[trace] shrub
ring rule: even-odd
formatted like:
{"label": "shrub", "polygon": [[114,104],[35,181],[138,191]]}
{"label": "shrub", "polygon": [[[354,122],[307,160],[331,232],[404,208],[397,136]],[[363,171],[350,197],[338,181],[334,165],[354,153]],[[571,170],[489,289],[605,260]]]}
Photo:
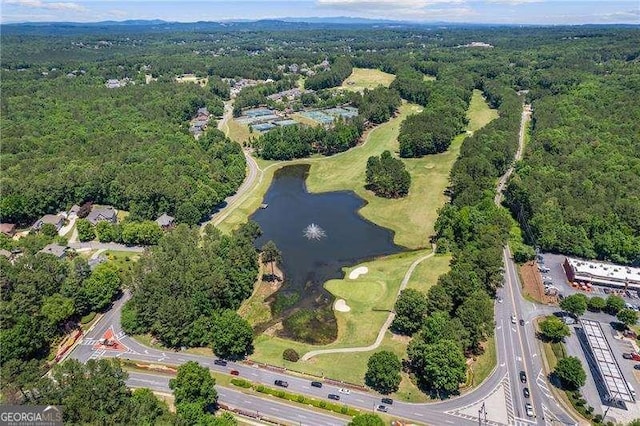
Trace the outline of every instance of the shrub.
{"label": "shrub", "polygon": [[305,401],[305,397],[302,395],[298,395],[297,400],[297,402],[302,403],[306,402]]}
{"label": "shrub", "polygon": [[233,378],[230,382],[234,385],[239,387],[246,388],[251,388],[252,386],[250,382],[246,380]]}
{"label": "shrub", "polygon": [[257,392],[264,393],[265,389],[265,386],[263,385],[258,385],[256,389]]}
{"label": "shrub", "polygon": [[292,362],[297,362],[300,358],[298,353],[293,349],[292,348],[288,348],[284,350],[283,355],[283,359]]}
{"label": "shrub", "polygon": [[83,325],[87,324],[92,321],[95,317],[96,316],[96,312],[90,312],[90,313],[82,317],[80,321]]}

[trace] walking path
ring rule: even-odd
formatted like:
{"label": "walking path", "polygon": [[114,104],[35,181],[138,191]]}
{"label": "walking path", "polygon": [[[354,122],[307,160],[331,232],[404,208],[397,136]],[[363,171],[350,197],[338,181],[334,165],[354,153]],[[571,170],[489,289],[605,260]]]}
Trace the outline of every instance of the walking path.
{"label": "walking path", "polygon": [[[365,352],[371,351],[379,347],[383,339],[385,334],[395,317],[395,312],[391,311],[381,328],[374,343],[368,346],[362,347],[353,347],[329,349],[318,350],[314,350],[306,353],[300,358],[304,361],[308,360],[318,355],[334,353],[342,353]],[[432,248],[432,252],[415,260],[410,266],[405,274],[397,293],[396,300],[401,291],[405,289],[416,267],[422,262],[435,254],[435,244]]]}

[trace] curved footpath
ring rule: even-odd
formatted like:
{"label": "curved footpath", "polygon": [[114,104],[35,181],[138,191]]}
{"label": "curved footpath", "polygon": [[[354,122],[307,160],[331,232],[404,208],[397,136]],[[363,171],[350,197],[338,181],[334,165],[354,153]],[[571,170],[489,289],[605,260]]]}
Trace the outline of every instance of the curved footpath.
{"label": "curved footpath", "polygon": [[[305,361],[310,359],[315,356],[324,354],[339,353],[367,352],[378,348],[382,341],[387,330],[395,317],[395,312],[391,311],[381,328],[374,343],[368,346],[362,347],[352,347],[329,349],[309,351],[301,357],[301,360]],[[396,300],[401,291],[405,289],[416,267],[422,262],[435,254],[435,247],[434,245],[432,252],[415,260],[410,266],[405,274],[400,286],[396,295]]]}

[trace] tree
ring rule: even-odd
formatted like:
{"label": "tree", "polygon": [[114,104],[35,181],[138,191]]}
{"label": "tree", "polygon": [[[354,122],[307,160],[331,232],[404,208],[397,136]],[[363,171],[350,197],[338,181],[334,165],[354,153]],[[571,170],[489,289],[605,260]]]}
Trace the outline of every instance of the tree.
{"label": "tree", "polygon": [[587,306],[587,297],[583,294],[577,293],[566,297],[560,302],[560,308],[564,310],[572,315],[576,317],[584,314],[586,310]]}
{"label": "tree", "polygon": [[469,347],[470,343],[469,336],[469,332],[463,325],[459,318],[451,318],[448,313],[441,311],[436,311],[425,318],[422,328],[419,334],[419,338],[427,344],[434,344],[446,339],[455,340],[459,343],[461,348],[465,349]]}
{"label": "tree", "polygon": [[45,235],[49,237],[54,237],[58,236],[58,232],[54,224],[46,223],[41,226],[41,227],[39,231],[44,235]]}
{"label": "tree", "polygon": [[381,351],[372,355],[369,359],[367,365],[367,371],[365,375],[365,383],[373,389],[383,394],[388,394],[397,391],[401,380],[400,372],[401,368],[401,363],[399,358],[394,353],[387,351]]}
{"label": "tree", "polygon": [[202,213],[195,207],[193,203],[187,201],[183,203],[177,208],[176,215],[176,219],[178,222],[185,223],[189,225],[195,225],[199,222],[202,217]]}
{"label": "tree", "polygon": [[459,344],[453,340],[446,339],[434,344],[426,344],[418,342],[416,344],[410,345],[407,351],[412,368],[423,387],[434,391],[440,394],[450,394],[457,391],[460,383],[464,382],[466,378],[466,360]]}
{"label": "tree", "polygon": [[121,280],[116,265],[109,263],[104,263],[97,266],[88,278],[83,281],[83,288],[90,304],[90,310],[95,311],[101,310],[107,307],[111,302],[120,289]]}
{"label": "tree", "polygon": [[605,310],[612,315],[616,315],[620,311],[626,307],[626,303],[622,297],[615,295],[609,295],[606,299],[606,306]]}
{"label": "tree", "polygon": [[627,328],[631,326],[636,324],[638,319],[638,315],[636,311],[626,308],[621,310],[617,314],[617,319],[627,327]]}
{"label": "tree", "polygon": [[604,298],[598,296],[594,296],[590,298],[589,297],[587,304],[588,309],[593,312],[599,312],[606,308],[606,302]]}
{"label": "tree", "polygon": [[569,327],[559,318],[555,316],[549,316],[540,322],[539,326],[541,335],[546,339],[553,342],[558,342],[563,341],[564,337],[568,337],[571,333]]}
{"label": "tree", "polygon": [[444,286],[440,285],[434,285],[428,290],[427,295],[427,309],[428,313],[433,313],[439,311],[450,313],[453,307],[453,302],[447,291]]}
{"label": "tree", "polygon": [[456,311],[456,317],[459,318],[462,324],[469,334],[469,349],[477,353],[480,349],[480,343],[492,335],[494,327],[493,320],[493,301],[485,291],[477,289],[474,293],[470,294],[466,300],[460,305]]}
{"label": "tree", "polygon": [[580,389],[586,382],[586,374],[579,359],[571,356],[570,357],[566,357],[559,360],[553,373],[558,377],[565,389],[572,390]]}
{"label": "tree", "polygon": [[427,312],[427,300],[424,294],[417,290],[413,289],[402,290],[395,303],[394,308],[396,315],[391,325],[392,331],[402,334],[411,335],[421,328],[423,319]]}
{"label": "tree", "polygon": [[41,312],[49,321],[51,325],[56,326],[74,314],[74,303],[73,299],[65,297],[57,293],[45,298],[41,308]]}
{"label": "tree", "polygon": [[372,413],[362,413],[357,415],[352,418],[351,422],[348,423],[349,426],[385,426],[385,422],[377,415]]}
{"label": "tree", "polygon": [[280,251],[272,240],[270,240],[264,244],[261,250],[262,252],[262,260],[263,264],[271,264],[271,275],[273,279],[275,277],[274,270],[274,264],[282,261],[282,257]]}
{"label": "tree", "polygon": [[367,188],[372,190],[377,196],[388,198],[397,198],[407,196],[411,182],[411,177],[404,164],[400,159],[393,158],[388,150],[382,153],[380,157],[372,156],[368,158],[366,169],[366,184]]}
{"label": "tree", "polygon": [[217,400],[217,392],[215,389],[215,380],[208,369],[199,365],[197,362],[189,361],[178,368],[176,377],[169,381],[169,386],[172,390],[175,398],[175,402],[177,406],[183,404],[197,404],[203,412],[215,404]]}
{"label": "tree", "polygon": [[83,242],[92,240],[96,237],[95,232],[94,226],[86,219],[76,219],[76,227],[78,234],[79,240]]}
{"label": "tree", "polygon": [[173,416],[172,416],[166,403],[157,398],[150,389],[144,388],[133,390],[130,402],[130,409],[131,423],[139,425],[170,424]]}
{"label": "tree", "polygon": [[241,359],[253,352],[253,331],[249,323],[234,311],[230,310],[225,310],[214,316],[212,331],[212,343],[213,349],[216,355],[222,358],[229,359]]}

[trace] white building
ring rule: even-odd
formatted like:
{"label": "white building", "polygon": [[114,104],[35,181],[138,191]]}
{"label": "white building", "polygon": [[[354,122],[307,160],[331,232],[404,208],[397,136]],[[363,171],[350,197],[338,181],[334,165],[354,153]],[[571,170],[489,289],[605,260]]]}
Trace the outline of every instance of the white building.
{"label": "white building", "polygon": [[589,283],[597,285],[615,287],[632,288],[640,291],[640,268],[626,266],[603,262],[588,261],[567,257],[563,266],[569,282]]}

